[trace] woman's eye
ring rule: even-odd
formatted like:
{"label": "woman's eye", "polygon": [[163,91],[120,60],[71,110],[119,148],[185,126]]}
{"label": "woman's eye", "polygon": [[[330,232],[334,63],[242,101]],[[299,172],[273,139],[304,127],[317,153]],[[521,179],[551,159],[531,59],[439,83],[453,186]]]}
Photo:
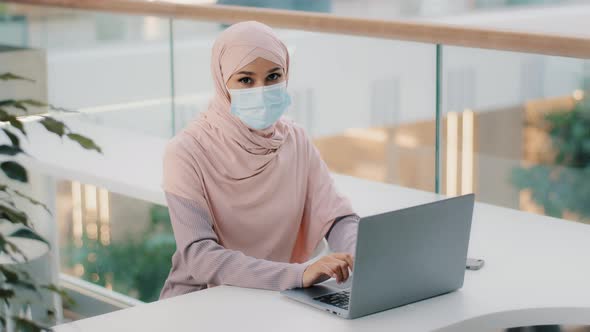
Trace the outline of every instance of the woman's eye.
{"label": "woman's eye", "polygon": [[244,84],[250,84],[252,83],[252,79],[249,77],[244,77],[238,80],[238,81]]}
{"label": "woman's eye", "polygon": [[273,81],[279,79],[281,76],[282,75],[277,73],[273,73],[267,76],[267,78],[268,81]]}

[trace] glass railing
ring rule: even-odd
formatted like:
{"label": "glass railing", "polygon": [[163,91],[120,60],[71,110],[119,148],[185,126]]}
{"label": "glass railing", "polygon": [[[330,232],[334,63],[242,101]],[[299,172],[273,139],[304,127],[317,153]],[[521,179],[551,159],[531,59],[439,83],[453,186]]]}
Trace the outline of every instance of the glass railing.
{"label": "glass railing", "polygon": [[443,64],[443,94],[446,100],[442,106],[443,114],[441,148],[442,161],[441,176],[443,192],[450,195],[475,192],[480,201],[560,218],[584,222],[590,222],[589,198],[590,144],[590,95],[590,60],[456,47],[444,47]]}
{"label": "glass railing", "polygon": [[75,181],[61,180],[58,184],[58,199],[61,203],[57,216],[59,224],[62,272],[78,277],[117,292],[148,302],[157,300],[162,286],[171,267],[171,257],[175,249],[175,243],[167,208],[161,205],[112,192],[100,187]]}
{"label": "glass railing", "polygon": [[[328,13],[345,16],[351,16],[378,19],[415,19],[434,18],[453,15],[475,14],[500,11],[545,8],[558,5],[584,3],[584,0],[478,0],[474,1],[456,0],[398,0],[394,1],[380,0],[321,0],[311,1],[275,0],[212,0],[207,2],[228,5],[293,10],[311,12]],[[186,3],[197,3],[192,0],[178,0],[175,2]]]}
{"label": "glass railing", "polygon": [[[475,192],[479,201],[581,222],[589,222],[590,176],[590,59],[510,52],[329,33],[277,28],[277,33],[286,44],[293,59],[289,87],[294,102],[287,115],[306,128],[330,169],[337,173],[451,195]],[[161,150],[166,141],[207,108],[213,87],[210,75],[210,49],[216,37],[227,26],[221,23],[8,4],[0,5],[0,70],[31,76],[46,95],[44,101],[76,113],[53,110],[52,114],[104,144],[106,162],[100,161],[96,171],[78,154],[51,161],[48,153],[42,161],[51,166],[51,176],[58,179],[55,196],[63,272],[144,301],[155,301],[170,268],[170,259],[175,247],[167,211],[160,196],[158,179],[140,177],[144,174],[143,158]],[[319,2],[311,11],[330,11],[344,2],[334,1],[326,10]],[[26,64],[17,49],[30,53]],[[138,172],[117,172],[135,166]],[[135,177],[127,180],[123,175],[133,173]],[[137,151],[121,151],[136,146]]]}
{"label": "glass railing", "polygon": [[[294,102],[287,115],[303,126],[312,137],[332,171],[384,182],[395,183],[430,191],[434,191],[435,124],[432,119],[435,102],[435,81],[432,77],[436,71],[435,46],[427,44],[386,40],[382,39],[282,29],[276,29],[277,33],[286,44],[293,59],[290,71],[289,91]],[[195,31],[203,28],[203,23],[174,20],[174,25],[175,126],[177,131],[199,112],[206,109],[212,85],[209,73],[210,49],[215,37],[224,27],[219,25],[210,27],[211,34],[196,37],[189,33],[176,36],[176,31],[191,32],[191,25],[195,24]],[[407,66],[409,60],[416,66]]]}

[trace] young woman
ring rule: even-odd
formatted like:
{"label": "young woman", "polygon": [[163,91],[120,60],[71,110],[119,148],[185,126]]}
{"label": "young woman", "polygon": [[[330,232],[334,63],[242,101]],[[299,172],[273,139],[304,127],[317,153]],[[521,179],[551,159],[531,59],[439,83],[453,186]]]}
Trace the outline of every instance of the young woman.
{"label": "young woman", "polygon": [[[178,250],[172,258],[172,268],[160,295],[161,299],[221,284],[275,290],[309,286],[333,277],[339,282],[345,282],[352,271],[358,220],[348,200],[337,192],[326,166],[304,130],[281,116],[291,103],[286,91],[289,72],[289,55],[286,47],[268,26],[252,21],[235,24],[220,34],[213,47],[211,65],[215,93],[207,110],[174,137],[166,146],[162,187],[165,191]],[[306,263],[324,236],[335,253],[322,257],[313,263]]]}

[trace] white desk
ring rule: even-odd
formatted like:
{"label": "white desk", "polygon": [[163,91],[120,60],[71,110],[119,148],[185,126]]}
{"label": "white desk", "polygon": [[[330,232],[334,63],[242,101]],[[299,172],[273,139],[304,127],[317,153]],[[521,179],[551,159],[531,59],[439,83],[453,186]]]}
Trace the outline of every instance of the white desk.
{"label": "white desk", "polygon": [[[56,331],[295,331],[421,331],[428,330],[471,331],[490,330],[514,326],[549,324],[590,324],[590,226],[530,214],[483,204],[476,204],[469,253],[470,257],[480,257],[486,260],[485,268],[476,272],[467,271],[464,287],[460,291],[354,320],[348,321],[287,299],[275,292],[222,286],[79,321],[56,327]],[[41,169],[54,175],[99,184],[111,190],[162,203],[163,199],[159,189],[162,149],[166,140],[150,137],[143,137],[71,123],[72,127],[95,139],[104,149],[106,155],[100,156],[46,137],[44,146],[31,146],[31,151]],[[340,191],[350,197],[357,212],[362,216],[430,201],[437,198],[434,194],[341,176],[334,176]]]}
{"label": "white desk", "polygon": [[[348,321],[287,299],[275,292],[222,286],[75,322],[57,327],[56,331],[321,331],[422,331],[439,329],[453,331],[482,331],[514,326],[546,324],[590,324],[590,226],[548,218],[483,204],[476,205],[469,255],[486,259],[486,266],[480,271],[467,271],[464,288],[457,292],[354,320]],[[383,185],[339,176],[335,178],[344,193],[350,196],[356,209],[362,215],[432,200],[435,195],[394,186]]]}

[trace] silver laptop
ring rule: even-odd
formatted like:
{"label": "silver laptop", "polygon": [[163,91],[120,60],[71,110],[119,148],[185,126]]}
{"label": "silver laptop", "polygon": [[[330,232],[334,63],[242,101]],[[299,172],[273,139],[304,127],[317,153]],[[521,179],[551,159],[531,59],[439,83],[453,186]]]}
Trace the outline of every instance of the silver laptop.
{"label": "silver laptop", "polygon": [[361,219],[358,230],[353,276],[346,282],[339,285],[332,280],[307,288],[290,289],[281,293],[291,298],[348,319],[356,318],[447,293],[461,288],[463,284],[474,202],[474,194],[469,194],[368,217]]}

